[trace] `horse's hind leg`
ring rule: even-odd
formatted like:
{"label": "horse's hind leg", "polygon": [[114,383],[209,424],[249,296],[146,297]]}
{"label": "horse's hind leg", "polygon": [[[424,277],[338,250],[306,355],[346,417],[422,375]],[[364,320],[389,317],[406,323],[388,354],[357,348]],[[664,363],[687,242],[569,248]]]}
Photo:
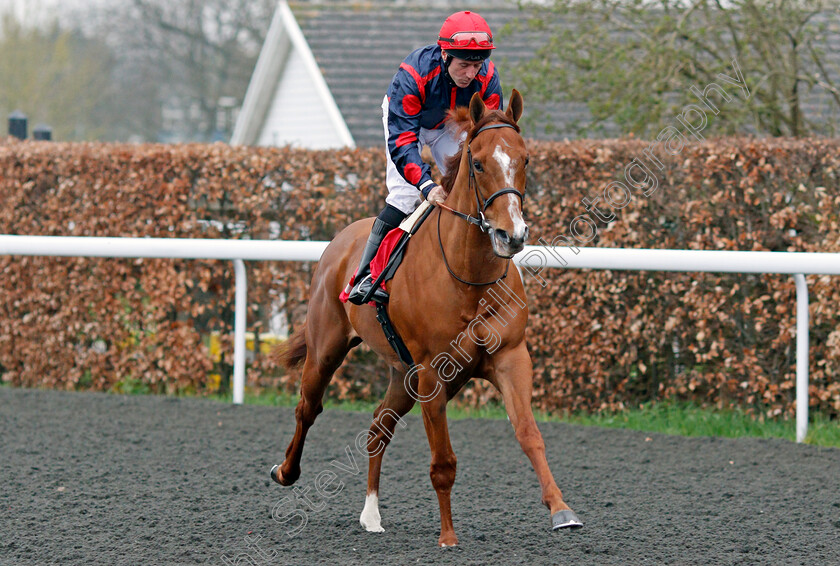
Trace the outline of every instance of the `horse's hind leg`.
{"label": "horse's hind leg", "polygon": [[552,526],[554,530],[562,528],[579,527],[583,525],[563,499],[562,493],[556,484],[548,465],[545,453],[545,444],[534,418],[531,406],[532,386],[532,363],[524,342],[520,346],[494,355],[492,375],[487,376],[501,392],[510,421],[514,428],[516,437],[522,449],[529,459],[537,475],[542,490],[542,503],[548,507],[552,516]]}
{"label": "horse's hind leg", "polygon": [[297,425],[294,436],[287,449],[282,465],[273,467],[270,474],[274,480],[285,486],[291,485],[300,477],[300,461],[307,432],[323,409],[322,401],[324,393],[335,371],[339,366],[352,346],[349,337],[348,325],[336,324],[334,318],[332,324],[328,319],[310,311],[306,324],[306,339],[307,351],[302,373],[301,396],[295,411]]}
{"label": "horse's hind leg", "polygon": [[397,423],[405,427],[402,417],[409,412],[415,403],[415,399],[406,391],[404,383],[404,373],[390,369],[390,382],[383,400],[374,413],[374,419],[367,437],[367,448],[369,459],[368,483],[364,508],[360,517],[360,523],[368,532],[383,532],[379,510],[378,500],[381,465],[385,450],[393,436]]}

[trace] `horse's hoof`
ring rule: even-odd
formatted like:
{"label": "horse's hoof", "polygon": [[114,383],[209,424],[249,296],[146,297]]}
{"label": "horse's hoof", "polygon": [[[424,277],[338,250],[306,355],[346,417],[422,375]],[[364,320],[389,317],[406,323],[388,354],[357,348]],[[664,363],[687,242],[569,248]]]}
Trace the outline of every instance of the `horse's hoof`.
{"label": "horse's hoof", "polygon": [[583,527],[583,524],[572,510],[567,509],[559,511],[552,516],[552,530],[555,531],[561,529],[574,529]]}
{"label": "horse's hoof", "polygon": [[459,547],[457,546],[459,546],[457,542],[456,542],[452,544],[443,543],[439,543],[439,547],[443,549],[453,548],[452,549]]}
{"label": "horse's hoof", "polygon": [[378,533],[385,532],[385,530],[381,525],[377,524],[372,524],[368,525],[364,523],[360,523],[366,531],[367,532]]}
{"label": "horse's hoof", "polygon": [[297,480],[300,474],[294,474],[290,477],[285,477],[280,469],[280,465],[275,465],[271,468],[270,475],[272,480],[279,484],[283,486],[290,486],[294,484]]}
{"label": "horse's hoof", "polygon": [[454,536],[448,537],[440,537],[437,545],[441,548],[453,548],[458,546],[459,542],[456,536],[452,535]]}
{"label": "horse's hoof", "polygon": [[[279,465],[276,464],[271,468],[270,473],[271,479],[277,483],[281,485],[283,485],[282,481],[281,480],[282,474],[280,474],[279,469]],[[279,475],[280,477],[277,476]]]}
{"label": "horse's hoof", "polygon": [[283,486],[289,486],[293,484],[294,480],[290,481],[284,477],[280,469],[280,465],[274,465],[271,469],[270,474],[271,478],[277,483]]}

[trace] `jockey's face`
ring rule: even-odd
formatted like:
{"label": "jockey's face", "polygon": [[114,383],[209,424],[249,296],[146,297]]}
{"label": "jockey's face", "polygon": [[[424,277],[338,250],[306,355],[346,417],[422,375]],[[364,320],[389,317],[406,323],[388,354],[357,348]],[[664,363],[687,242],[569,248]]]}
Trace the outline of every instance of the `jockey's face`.
{"label": "jockey's face", "polygon": [[474,62],[461,59],[446,54],[447,57],[451,57],[452,61],[448,67],[448,73],[452,79],[459,88],[465,88],[469,85],[481,69],[482,61]]}

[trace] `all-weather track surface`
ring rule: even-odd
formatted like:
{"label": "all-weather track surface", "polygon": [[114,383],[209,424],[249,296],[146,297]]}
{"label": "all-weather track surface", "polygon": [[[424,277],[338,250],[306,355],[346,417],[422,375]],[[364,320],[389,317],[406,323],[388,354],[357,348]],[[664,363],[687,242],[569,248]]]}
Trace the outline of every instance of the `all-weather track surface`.
{"label": "all-weather track surface", "polygon": [[[840,565],[840,450],[807,446],[779,440],[687,438],[541,422],[551,467],[565,497],[586,526],[578,531],[550,532],[549,512],[541,505],[537,480],[507,421],[465,420],[450,422],[452,441],[459,463],[452,497],[454,521],[461,545],[455,549],[437,549],[438,504],[428,476],[429,451],[421,419],[410,415],[385,454],[380,498],[384,533],[365,533],[358,521],[365,495],[366,461],[355,448],[355,436],[370,425],[371,415],[328,410],[319,417],[307,440],[298,493],[272,483],[268,471],[280,461],[294,428],[294,409],[221,404],[210,400],[25,390],[2,387],[0,393],[0,564],[124,565],[237,564],[281,565],[344,564],[598,564],[754,564]],[[333,484],[320,486],[329,497],[318,496],[314,479],[324,470],[334,471]],[[284,524],[272,518],[272,508],[280,518],[301,510]],[[296,536],[286,534],[302,524],[304,512],[307,522]]]}

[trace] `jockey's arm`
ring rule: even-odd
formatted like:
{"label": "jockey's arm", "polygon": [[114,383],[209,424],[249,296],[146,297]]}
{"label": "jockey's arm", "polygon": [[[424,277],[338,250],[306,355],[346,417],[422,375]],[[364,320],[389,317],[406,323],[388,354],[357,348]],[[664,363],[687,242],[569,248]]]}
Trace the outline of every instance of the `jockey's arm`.
{"label": "jockey's arm", "polygon": [[435,184],[431,176],[431,168],[422,160],[418,143],[421,126],[420,122],[422,111],[421,95],[414,79],[401,68],[395,76],[388,93],[389,102],[388,119],[388,152],[398,171],[407,182],[417,187],[425,199]]}
{"label": "jockey's arm", "polygon": [[500,110],[503,108],[503,97],[498,69],[492,63],[488,61],[488,74],[490,74],[490,78],[486,88],[484,90],[482,98],[486,106],[491,109]]}

